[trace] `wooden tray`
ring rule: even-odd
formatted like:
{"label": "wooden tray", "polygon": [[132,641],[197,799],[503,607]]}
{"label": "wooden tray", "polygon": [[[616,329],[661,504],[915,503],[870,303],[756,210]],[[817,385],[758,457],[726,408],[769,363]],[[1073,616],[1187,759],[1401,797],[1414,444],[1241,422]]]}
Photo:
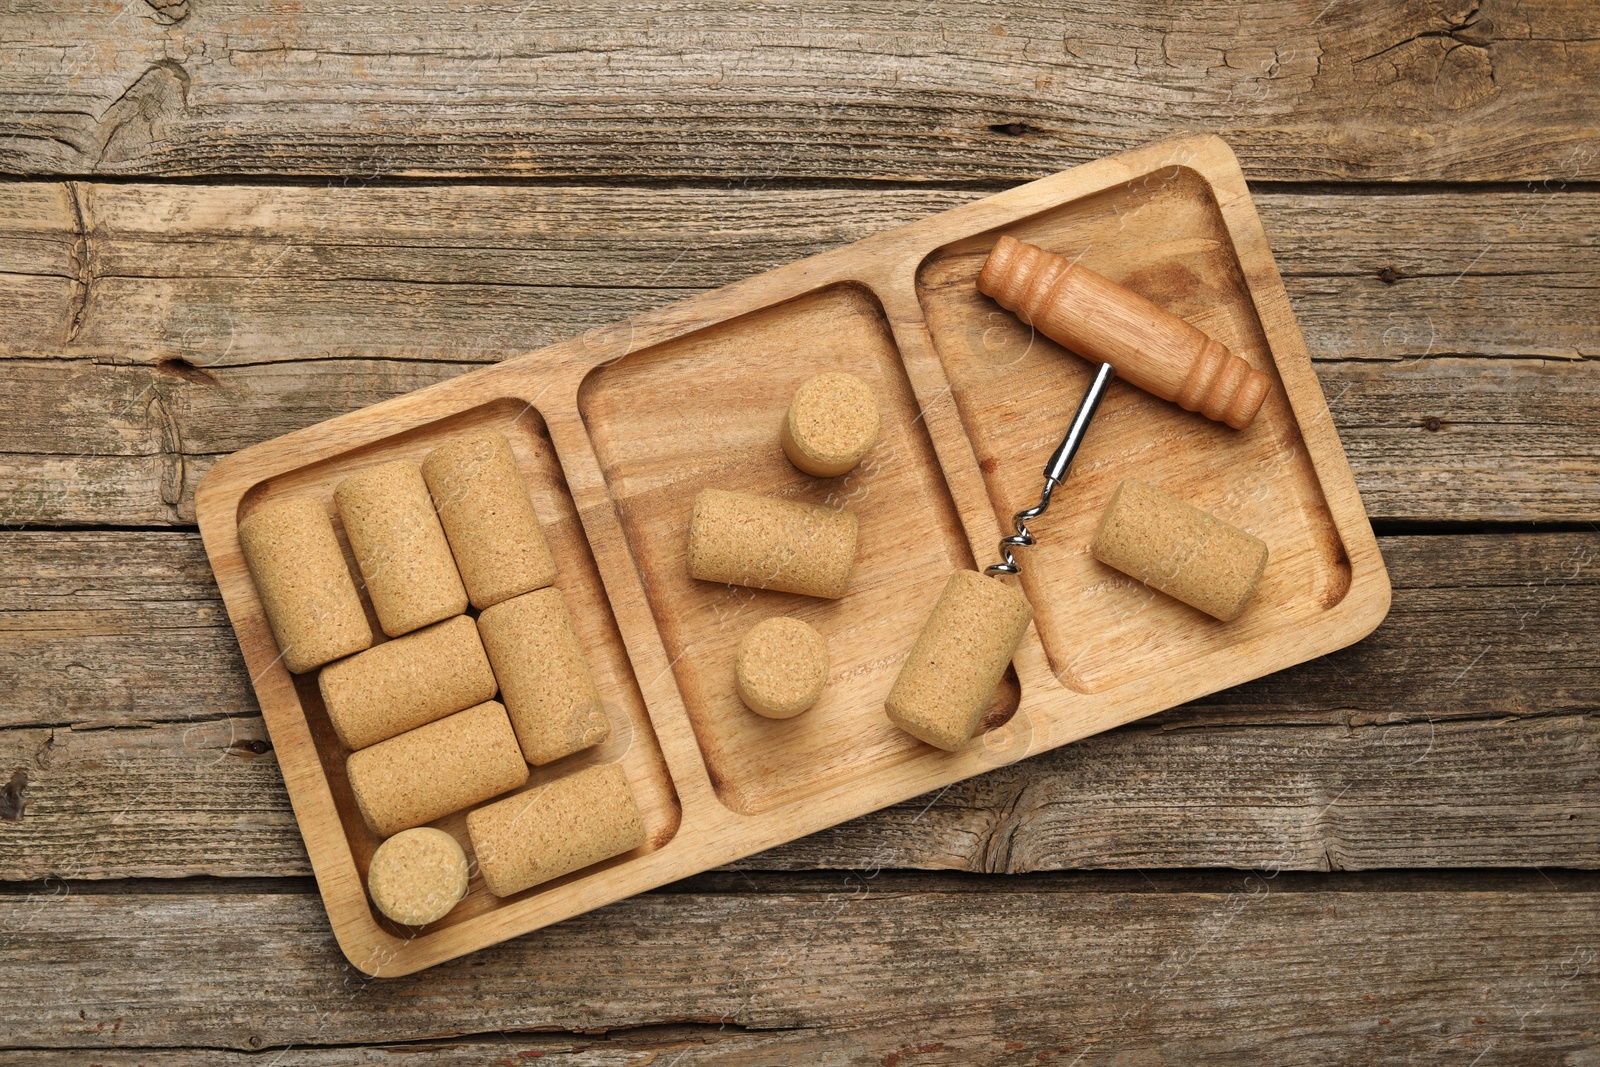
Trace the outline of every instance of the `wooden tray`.
{"label": "wooden tray", "polygon": [[[371,975],[403,975],[1231,685],[1325,654],[1366,636],[1387,612],[1390,586],[1372,533],[1236,159],[1220,139],[1188,135],[1111,157],[245,450],[220,461],[198,486],[199,526],[246,659],[337,939],[353,964]],[[584,764],[622,761],[642,807],[649,841],[631,854],[502,900],[473,877],[468,898],[443,920],[419,930],[392,925],[368,906],[363,875],[377,842],[358,816],[313,674],[296,678],[283,668],[237,544],[237,521],[264,501],[290,493],[330,498],[336,481],[367,464],[423,454],[460,433],[489,426],[509,435],[544,522],[614,730],[607,746],[534,771],[531,786]],[[1113,384],[1055,507],[1036,527],[1040,545],[1023,553],[1023,584],[1037,615],[979,737],[959,753],[941,753],[892,727],[881,708],[898,668],[952,568],[988,565],[1010,514],[1037,499],[1042,469],[1090,376],[1091,365],[1037,336],[975,291],[975,276],[999,231],[1069,254],[1185,316],[1275,380],[1255,424],[1238,433],[1121,383]],[[1159,485],[1265,538],[1273,554],[1257,601],[1234,623],[1222,625],[1091,560],[1085,546],[1114,485],[1128,475]],[[685,574],[686,531],[694,492],[711,485],[852,507],[862,524],[853,592],[837,602],[695,582]],[[841,367],[871,382],[884,402],[883,440],[860,469],[833,480],[812,480],[789,465],[776,440],[790,393],[809,374]],[[749,625],[775,614],[797,614],[825,633],[835,665],[820,704],[795,720],[769,721],[744,710],[732,689],[733,648]],[[437,823],[466,843],[462,814]]]}

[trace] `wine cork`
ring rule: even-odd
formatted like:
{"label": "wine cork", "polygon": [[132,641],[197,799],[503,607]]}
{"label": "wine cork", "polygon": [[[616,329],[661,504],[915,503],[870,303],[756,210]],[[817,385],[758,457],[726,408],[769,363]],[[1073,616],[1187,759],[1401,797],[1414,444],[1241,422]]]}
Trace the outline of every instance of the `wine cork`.
{"label": "wine cork", "polygon": [[832,477],[844,474],[856,466],[877,441],[880,428],[879,406],[870,388],[859,378],[844,372],[829,372],[814,376],[802,383],[792,399],[782,427],[781,442],[786,455],[798,469],[818,477]]}
{"label": "wine cork", "polygon": [[355,751],[493,698],[498,687],[472,618],[458,616],[385,643],[357,655],[327,666],[319,673],[319,688],[333,728],[343,745]]}
{"label": "wine cork", "polygon": [[429,453],[421,467],[471,604],[481,610],[518,595],[549,586],[556,578],[556,566],[507,437],[495,431],[463,437]]}
{"label": "wine cork", "polygon": [[688,552],[688,567],[691,578],[834,599],[846,595],[856,550],[857,520],[851,512],[738,492],[707,489],[695,497]]}
{"label": "wine cork", "polygon": [[468,813],[467,828],[479,867],[489,891],[501,898],[636,848],[646,840],[642,819],[620,764],[587,768]]}
{"label": "wine cork", "polygon": [[552,587],[515,597],[483,611],[478,621],[479,630],[523,753],[528,762],[540,766],[606,740],[611,729],[561,590]]}
{"label": "wine cork", "polygon": [[414,462],[398,461],[366,469],[340,482],[335,491],[335,499],[379,622],[387,636],[398,636],[465,611],[468,600],[420,470]]}
{"label": "wine cork", "polygon": [[903,730],[936,747],[952,752],[969,741],[1033,617],[1031,605],[1018,589],[972,570],[954,571],[898,675],[886,703],[887,716]]}
{"label": "wine cork", "polygon": [[794,717],[812,706],[821,694],[828,679],[829,659],[825,641],[813,627],[799,619],[780,617],[765,620],[750,629],[741,640],[736,655],[736,689],[742,701],[752,710],[768,718],[783,719]]}
{"label": "wine cork", "polygon": [[491,700],[350,754],[346,764],[349,782],[362,816],[373,831],[383,838],[430,822],[522,785],[530,775],[503,705]]}
{"label": "wine cork", "polygon": [[1097,560],[1227,623],[1240,615],[1257,590],[1268,558],[1266,542],[1168,493],[1134,479],[1126,479],[1116,489],[1091,541],[1090,552]]}
{"label": "wine cork", "polygon": [[301,673],[370,647],[373,636],[329,517],[322,504],[310,497],[297,497],[262,506],[238,524],[239,543],[287,670]]}
{"label": "wine cork", "polygon": [[467,893],[469,878],[469,866],[463,849],[453,836],[437,828],[420,827],[404,831],[384,841],[374,853],[367,874],[368,892],[379,911],[395,922],[416,926],[425,925],[444,917]]}

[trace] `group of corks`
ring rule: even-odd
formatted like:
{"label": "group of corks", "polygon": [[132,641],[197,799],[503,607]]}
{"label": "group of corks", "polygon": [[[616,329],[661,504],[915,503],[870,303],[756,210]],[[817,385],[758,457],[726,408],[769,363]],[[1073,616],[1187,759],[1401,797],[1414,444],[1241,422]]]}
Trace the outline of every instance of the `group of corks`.
{"label": "group of corks", "polygon": [[[956,751],[968,742],[1034,613],[1021,592],[975,571],[954,572],[884,704],[890,720],[913,736],[945,750]],[[1261,540],[1153,486],[1128,478],[1116,489],[1088,548],[1092,557],[1225,622],[1236,618],[1254,595],[1266,564],[1267,548]],[[744,493],[707,489],[696,496],[690,527],[687,570],[695,579],[832,598],[847,594],[856,550],[857,518],[850,512]],[[837,371],[808,378],[795,393],[781,428],[781,446],[797,468],[820,477],[833,477],[851,470],[877,441],[881,420],[874,395],[860,379]],[[796,618],[770,618],[746,632],[736,652],[734,685],[744,704],[763,716],[782,719],[802,713],[819,698],[829,675],[826,643],[814,627]]]}
{"label": "group of corks", "polygon": [[424,825],[463,809],[476,862],[490,892],[502,897],[633,849],[645,840],[642,820],[621,766],[611,764],[568,773],[543,786],[483,804],[528,782],[531,765],[547,764],[605,741],[611,729],[562,592],[554,586],[556,566],[507,438],[490,431],[460,438],[429,453],[421,465],[401,460],[367,468],[339,482],[333,497],[379,624],[388,639],[377,647],[326,508],[309,495],[276,501],[255,510],[238,525],[241,546],[286,667],[294,674],[321,668],[317,683],[333,729],[346,749],[348,781],[362,817],[382,842],[368,867],[368,889],[379,910],[397,922],[418,926],[443,918],[466,893],[470,865],[455,837]]}
{"label": "group of corks", "polygon": [[[261,505],[239,524],[240,542],[286,667],[296,674],[322,668],[317,681],[331,725],[346,749],[348,782],[364,820],[383,841],[368,867],[368,889],[378,909],[397,922],[418,926],[443,918],[466,893],[470,867],[456,838],[427,824],[463,809],[474,855],[489,892],[503,897],[636,848],[646,833],[623,769],[614,763],[562,775],[542,787],[484,804],[527,783],[530,770],[606,741],[610,726],[556,576],[556,567],[507,438],[494,431],[463,437],[429,453],[421,465],[401,460],[367,468],[337,484],[334,501],[386,641],[373,647],[374,638],[326,508],[310,496]],[[693,579],[835,599],[848,594],[859,526],[852,512],[753,494],[707,488],[694,498],[686,562]],[[1221,619],[1234,619],[1254,593],[1266,560],[1265,544],[1176,498],[1130,478],[1116,491],[1090,547],[1094,557]],[[850,472],[879,440],[880,408],[867,383],[848,373],[828,372],[806,379],[792,397],[778,438],[795,467],[821,479]],[[770,719],[790,719],[816,704],[829,679],[829,656],[824,636],[802,619],[774,616],[750,628],[738,643],[732,685],[749,709]],[[994,611],[969,619],[951,606],[1002,591],[977,572],[957,571],[910,659],[963,661],[972,626],[1004,626],[1018,638],[1032,616],[1025,604],[997,623]],[[895,683],[901,704],[960,705],[964,712],[936,731],[896,718],[891,694],[890,718],[916,736],[950,750],[965,744],[1004,661],[934,678],[937,699],[919,699],[914,669]],[[928,650],[929,635],[963,647]],[[993,643],[1009,662],[1015,639]]]}
{"label": "group of corks", "polygon": [[[695,496],[688,543],[688,572],[693,579],[835,599],[846,595],[855,558],[858,527],[856,516],[848,511],[741,492],[706,489]],[[795,392],[781,426],[780,443],[789,460],[801,471],[822,478],[837,477],[853,469],[877,442],[881,416],[874,392],[860,379],[844,372],[828,372],[808,378]],[[826,641],[814,627],[797,617],[772,617],[757,624],[744,634],[736,652],[733,679],[738,696],[752,711],[771,719],[790,719],[811,707],[824,691],[830,670]]]}

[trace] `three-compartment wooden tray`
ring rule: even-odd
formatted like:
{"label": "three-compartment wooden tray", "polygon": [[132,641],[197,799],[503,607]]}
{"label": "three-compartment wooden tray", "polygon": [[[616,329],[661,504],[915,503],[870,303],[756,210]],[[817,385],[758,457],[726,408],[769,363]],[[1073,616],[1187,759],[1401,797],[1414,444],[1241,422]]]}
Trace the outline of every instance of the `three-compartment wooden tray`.
{"label": "three-compartment wooden tray", "polygon": [[[1218,138],[1188,135],[1104,159],[675,305],[244,450],[217,463],[197,489],[199,526],[246,659],[337,939],[353,964],[371,975],[402,975],[1234,684],[1322,655],[1366,636],[1388,611],[1389,587],[1382,561],[1236,159]],[[391,924],[368,905],[363,876],[377,842],[358,815],[313,674],[295,677],[283,667],[238,545],[237,521],[269,499],[308,492],[328,502],[339,479],[372,463],[421,456],[456,435],[489,426],[507,433],[528,482],[614,729],[608,744],[534,771],[529,788],[583,765],[621,761],[641,807],[649,839],[634,852],[502,900],[473,878],[468,897],[440,922],[416,930]],[[1034,548],[1024,550],[1022,582],[1037,615],[978,737],[958,753],[941,753],[894,728],[881,709],[896,672],[951,570],[987,565],[1011,513],[1037,500],[1042,470],[1092,372],[1089,364],[1034,334],[975,290],[974,277],[1001,231],[1067,254],[1184,316],[1273,378],[1273,388],[1253,426],[1239,433],[1121,383],[1113,385]],[[1094,562],[1085,546],[1114,486],[1129,475],[1160,486],[1266,539],[1273,553],[1257,599],[1239,620],[1224,625]],[[694,493],[710,485],[851,508],[861,520],[852,593],[838,602],[696,582],[686,575],[687,526]],[[821,481],[795,471],[778,446],[778,427],[795,386],[821,369],[848,369],[876,388],[884,409],[882,441],[858,470]],[[749,625],[779,613],[801,616],[826,635],[834,668],[821,702],[796,720],[770,721],[746,711],[732,688],[733,651]],[[467,843],[463,814],[435,823]]]}

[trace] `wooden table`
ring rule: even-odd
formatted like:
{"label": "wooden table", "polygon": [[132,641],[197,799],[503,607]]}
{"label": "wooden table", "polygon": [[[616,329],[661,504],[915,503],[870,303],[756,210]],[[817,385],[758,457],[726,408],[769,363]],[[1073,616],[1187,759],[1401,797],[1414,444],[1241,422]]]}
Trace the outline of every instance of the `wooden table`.
{"label": "wooden table", "polygon": [[[1600,50],[1600,20],[1586,0],[1305,0],[1267,6],[844,4],[302,5],[274,0],[47,1],[0,10],[0,352],[0,785],[0,976],[0,1061],[23,1064],[511,1064],[538,1057],[572,1065],[1324,1062],[1589,1063],[1600,1053]],[[364,981],[333,943],[244,670],[192,524],[194,481],[220,454],[1180,128],[1220,132],[1242,159],[1391,571],[1395,607],[1376,635],[1339,653],[407,979]]]}

